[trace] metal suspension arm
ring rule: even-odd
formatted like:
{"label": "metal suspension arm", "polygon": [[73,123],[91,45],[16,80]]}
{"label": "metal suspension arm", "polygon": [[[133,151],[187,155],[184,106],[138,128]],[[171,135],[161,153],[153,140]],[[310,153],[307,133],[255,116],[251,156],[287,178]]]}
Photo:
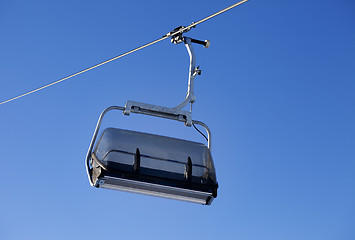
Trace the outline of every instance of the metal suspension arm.
{"label": "metal suspension arm", "polygon": [[176,44],[184,42],[189,54],[190,60],[189,72],[188,87],[188,91],[185,100],[178,105],[176,107],[172,108],[149,104],[132,101],[127,101],[124,112],[125,115],[129,115],[131,112],[138,113],[176,120],[184,122],[186,126],[191,126],[192,124],[191,110],[189,111],[182,110],[187,104],[195,102],[196,98],[194,94],[194,78],[202,73],[199,67],[195,68],[195,55],[193,50],[192,43],[202,44],[207,49],[211,43],[208,40],[202,41],[186,37],[183,37],[181,33],[180,35],[175,36],[170,40]]}
{"label": "metal suspension arm", "polygon": [[195,64],[195,56],[193,48],[192,43],[202,44],[205,48],[208,48],[210,44],[209,40],[202,41],[194,39],[187,37],[178,36],[174,38],[173,37],[172,42],[176,44],[183,41],[187,50],[189,54],[190,62],[189,70],[188,87],[187,95],[184,101],[177,105],[174,109],[180,110],[184,107],[189,103],[193,104],[196,100],[196,96],[194,94],[194,79],[196,76],[201,74],[201,71],[198,66],[196,69]]}

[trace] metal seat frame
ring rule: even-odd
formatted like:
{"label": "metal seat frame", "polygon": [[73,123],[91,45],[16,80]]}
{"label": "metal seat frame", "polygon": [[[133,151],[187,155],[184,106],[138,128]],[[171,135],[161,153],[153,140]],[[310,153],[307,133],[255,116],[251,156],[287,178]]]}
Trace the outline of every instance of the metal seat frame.
{"label": "metal seat frame", "polygon": [[[86,168],[90,183],[93,187],[96,184],[92,182],[91,175],[91,170],[92,168],[90,160],[92,156],[92,152],[100,129],[103,118],[106,114],[106,113],[110,111],[115,110],[125,111],[126,109],[125,107],[117,106],[113,106],[106,108],[101,114],[98,121],[91,141],[90,144],[86,157]],[[200,121],[194,120],[192,120],[191,123],[199,125],[205,128],[206,131],[208,135],[208,147],[211,152],[211,133],[209,127],[204,123]],[[160,115],[163,113],[158,113],[157,115],[153,115],[156,113],[154,112],[147,114],[148,115],[162,117]],[[176,116],[174,120],[182,121],[181,120],[181,116],[177,115]],[[145,112],[135,111],[132,113],[137,113],[146,114]],[[172,119],[173,119],[172,115],[170,114],[165,118]]]}

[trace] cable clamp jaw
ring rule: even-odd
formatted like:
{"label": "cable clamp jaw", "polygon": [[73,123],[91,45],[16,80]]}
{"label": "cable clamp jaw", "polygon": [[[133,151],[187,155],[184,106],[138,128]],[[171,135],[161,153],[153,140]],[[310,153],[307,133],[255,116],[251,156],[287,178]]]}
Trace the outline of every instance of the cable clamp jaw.
{"label": "cable clamp jaw", "polygon": [[[172,38],[176,36],[177,35],[182,37],[182,34],[187,32],[191,30],[191,28],[195,28],[197,26],[191,26],[193,27],[187,26],[188,27],[184,26],[180,26],[176,28],[172,31],[166,34],[164,37],[172,37]],[[193,21],[192,25],[194,23]]]}

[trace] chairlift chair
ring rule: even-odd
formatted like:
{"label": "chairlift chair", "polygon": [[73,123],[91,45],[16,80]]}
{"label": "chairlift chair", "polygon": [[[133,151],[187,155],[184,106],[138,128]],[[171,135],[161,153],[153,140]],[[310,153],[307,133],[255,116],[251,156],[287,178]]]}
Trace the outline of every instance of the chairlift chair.
{"label": "chairlift chair", "polygon": [[[86,158],[86,166],[89,179],[92,186],[138,193],[209,205],[217,195],[218,184],[211,152],[211,134],[209,128],[203,122],[192,120],[190,111],[182,110],[186,105],[194,103],[193,83],[195,76],[201,73],[200,67],[195,68],[195,57],[191,43],[197,43],[209,47],[209,41],[201,41],[186,37],[182,37],[182,33],[172,37],[173,44],[184,42],[190,57],[190,65],[187,97],[183,102],[174,108],[165,107],[132,101],[127,101],[125,107],[112,106],[104,110],[100,115]],[[115,128],[107,128],[103,130],[96,144],[96,141],[104,115],[111,110],[122,110],[125,116],[131,113],[137,113],[175,120],[182,122],[187,126],[201,125],[208,132],[207,145],[201,143],[169,137],[121,129]]]}

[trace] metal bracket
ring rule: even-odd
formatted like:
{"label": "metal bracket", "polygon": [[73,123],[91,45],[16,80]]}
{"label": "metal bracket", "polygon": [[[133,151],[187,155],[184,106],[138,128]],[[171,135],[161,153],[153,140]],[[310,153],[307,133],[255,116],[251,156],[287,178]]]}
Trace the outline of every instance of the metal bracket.
{"label": "metal bracket", "polygon": [[131,112],[154,116],[159,117],[175,120],[182,122],[186,122],[185,123],[186,126],[190,126],[192,125],[192,121],[191,112],[173,108],[171,108],[143,103],[132,101],[127,101],[123,113],[126,115],[130,115]]}

